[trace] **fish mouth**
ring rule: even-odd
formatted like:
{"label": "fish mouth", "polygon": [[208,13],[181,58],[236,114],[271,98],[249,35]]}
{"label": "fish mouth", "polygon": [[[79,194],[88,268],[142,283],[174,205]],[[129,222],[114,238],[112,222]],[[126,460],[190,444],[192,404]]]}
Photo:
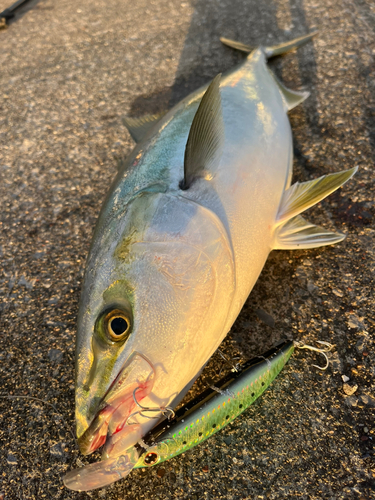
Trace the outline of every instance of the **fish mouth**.
{"label": "fish mouth", "polygon": [[151,393],[155,378],[155,371],[151,362],[142,353],[134,352],[127,360],[115,379],[110,386],[100,402],[95,416],[90,425],[78,440],[79,447],[82,454],[89,455],[102,446],[106,445],[104,452],[106,458],[113,458],[125,449],[131,446],[141,437],[141,426],[133,422],[131,417],[138,413],[139,402]]}

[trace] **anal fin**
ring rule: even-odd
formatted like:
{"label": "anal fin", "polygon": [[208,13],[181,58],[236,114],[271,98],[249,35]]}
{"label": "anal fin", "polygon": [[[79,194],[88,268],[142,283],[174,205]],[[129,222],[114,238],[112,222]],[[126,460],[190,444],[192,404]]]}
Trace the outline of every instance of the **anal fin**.
{"label": "anal fin", "polygon": [[273,248],[281,250],[308,249],[337,243],[343,240],[346,236],[342,234],[329,231],[323,228],[310,223],[301,216],[297,215],[278,228],[276,233],[275,242]]}

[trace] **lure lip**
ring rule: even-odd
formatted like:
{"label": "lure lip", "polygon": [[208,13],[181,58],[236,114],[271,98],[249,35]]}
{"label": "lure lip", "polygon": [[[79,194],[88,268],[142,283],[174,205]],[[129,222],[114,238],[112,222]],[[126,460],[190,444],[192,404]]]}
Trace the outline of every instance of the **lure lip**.
{"label": "lure lip", "polygon": [[104,487],[114,482],[127,476],[135,466],[139,458],[139,452],[135,447],[128,450],[120,456],[93,463],[80,468],[68,472],[63,479],[64,485],[71,490],[80,492],[87,491]]}
{"label": "lure lip", "polygon": [[[127,423],[129,417],[135,409],[137,402],[132,395],[137,391],[137,397],[139,402],[150,394],[154,385],[155,375],[155,371],[152,363],[142,354],[134,351],[124,364],[122,368],[102,398],[91,422],[82,435],[78,439],[78,444],[82,454],[87,455],[92,453],[105,444],[108,438],[122,431]],[[129,433],[131,430],[131,426],[129,426]]]}

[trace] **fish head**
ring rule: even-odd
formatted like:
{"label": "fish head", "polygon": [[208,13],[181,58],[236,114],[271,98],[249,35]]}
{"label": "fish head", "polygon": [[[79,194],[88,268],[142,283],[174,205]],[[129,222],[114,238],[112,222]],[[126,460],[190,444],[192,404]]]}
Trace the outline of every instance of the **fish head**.
{"label": "fish head", "polygon": [[160,417],[164,410],[197,375],[228,330],[227,317],[234,289],[234,276],[232,252],[224,227],[215,214],[196,203],[177,195],[145,192],[138,195],[128,204],[124,213],[97,229],[87,264],[79,315],[76,352],[76,411],[77,433],[81,451],[87,455],[106,442],[105,459],[116,457],[131,446],[154,425],[153,417]]}

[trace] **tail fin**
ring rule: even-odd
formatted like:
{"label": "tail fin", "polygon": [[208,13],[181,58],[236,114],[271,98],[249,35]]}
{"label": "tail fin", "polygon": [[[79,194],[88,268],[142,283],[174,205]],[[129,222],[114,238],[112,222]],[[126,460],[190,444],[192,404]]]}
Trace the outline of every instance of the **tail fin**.
{"label": "tail fin", "polygon": [[[314,31],[314,32],[297,38],[288,42],[268,47],[264,47],[265,54],[268,59],[276,56],[281,55],[300,47],[310,41],[313,37],[317,35],[318,31]],[[222,43],[237,50],[247,53],[253,52],[254,48],[239,42],[238,42],[222,37],[220,39]]]}

